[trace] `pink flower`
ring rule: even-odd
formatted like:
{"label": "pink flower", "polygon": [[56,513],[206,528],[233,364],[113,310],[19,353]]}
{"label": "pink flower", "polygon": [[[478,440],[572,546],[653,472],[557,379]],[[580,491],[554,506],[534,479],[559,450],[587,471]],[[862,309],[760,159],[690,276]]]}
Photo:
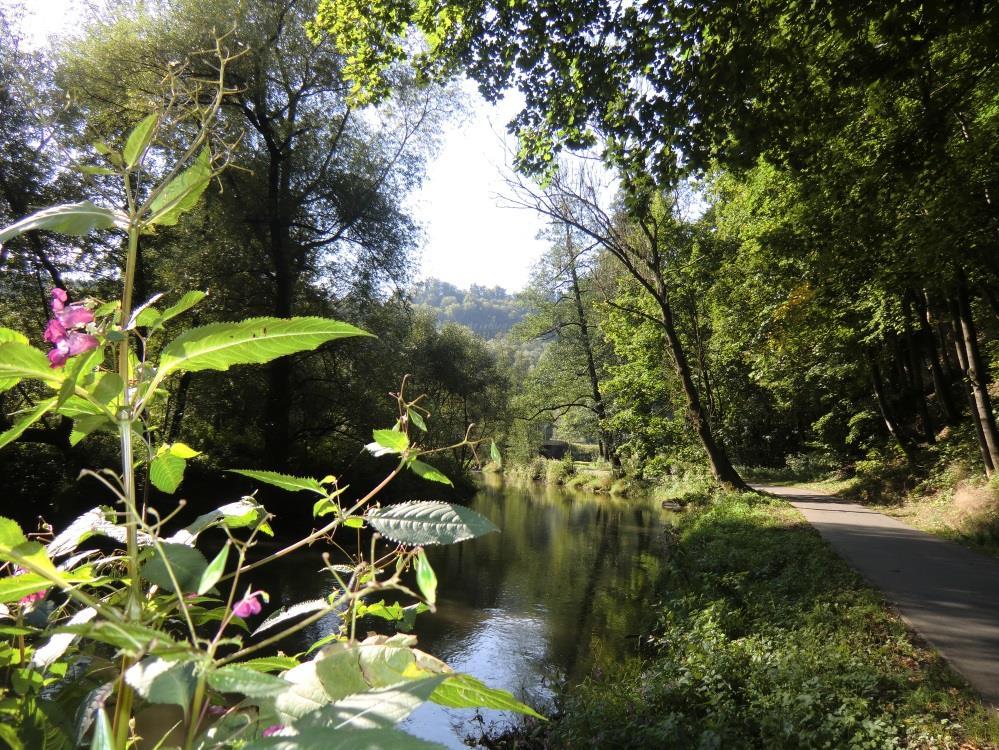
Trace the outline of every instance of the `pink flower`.
{"label": "pink flower", "polygon": [[94,314],[81,303],[67,304],[68,296],[64,289],[54,288],[51,292],[51,302],[54,318],[49,321],[44,334],[44,340],[52,344],[54,348],[47,354],[52,367],[57,368],[63,366],[68,358],[96,348],[100,343],[95,336],[85,333],[79,329],[94,321]]}
{"label": "pink flower", "polygon": [[77,331],[69,331],[63,338],[53,342],[55,346],[47,355],[52,367],[57,368],[65,364],[68,358],[97,348],[99,341],[95,336]]}
{"label": "pink flower", "polygon": [[263,737],[267,737],[279,734],[285,727],[282,725],[271,725],[263,730],[262,735]]}
{"label": "pink flower", "polygon": [[259,614],[262,610],[262,606],[259,600],[260,592],[248,592],[243,599],[236,603],[233,608],[233,614],[241,618],[245,618],[251,616]]}

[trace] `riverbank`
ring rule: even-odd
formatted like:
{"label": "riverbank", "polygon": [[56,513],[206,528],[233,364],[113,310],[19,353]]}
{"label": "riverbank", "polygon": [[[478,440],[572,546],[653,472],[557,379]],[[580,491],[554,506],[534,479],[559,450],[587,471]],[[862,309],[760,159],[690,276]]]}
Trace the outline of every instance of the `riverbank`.
{"label": "riverbank", "polygon": [[654,606],[659,623],[648,641],[654,655],[596,674],[563,695],[558,717],[549,724],[530,726],[493,747],[595,747],[644,748],[661,746],[747,748],[855,747],[860,748],[997,747],[999,723],[937,655],[918,643],[896,616],[887,611],[880,596],[862,582],[787,503],[751,494],[718,494],[706,508],[688,511],[671,536],[667,564],[658,589],[663,602]]}

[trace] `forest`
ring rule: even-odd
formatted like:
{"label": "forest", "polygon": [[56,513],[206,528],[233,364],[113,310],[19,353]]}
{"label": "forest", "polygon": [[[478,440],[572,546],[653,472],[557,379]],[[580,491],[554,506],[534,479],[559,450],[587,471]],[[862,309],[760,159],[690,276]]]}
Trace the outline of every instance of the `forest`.
{"label": "forest", "polygon": [[[952,3],[539,0],[112,0],[92,4],[79,30],[41,46],[27,43],[21,3],[0,2],[0,489],[5,500],[0,521],[0,740],[13,748],[422,748],[473,742],[406,723],[421,704],[506,717],[475,739],[486,747],[999,747],[999,722],[961,678],[782,501],[759,487],[788,483],[859,502],[991,558],[999,553],[999,144],[999,6],[979,0]],[[465,77],[489,103],[517,91],[524,105],[507,127],[519,144],[502,203],[543,216],[545,250],[523,290],[420,278],[421,225],[406,201],[441,152],[443,129],[462,114]],[[457,665],[441,631],[449,584],[464,593],[453,622],[480,626],[515,576],[537,597],[559,599],[542,578],[547,565],[551,580],[572,579],[573,597],[547,621],[553,693]],[[305,558],[324,583],[294,599],[287,565]],[[442,544],[486,551],[468,586],[468,561]]]}

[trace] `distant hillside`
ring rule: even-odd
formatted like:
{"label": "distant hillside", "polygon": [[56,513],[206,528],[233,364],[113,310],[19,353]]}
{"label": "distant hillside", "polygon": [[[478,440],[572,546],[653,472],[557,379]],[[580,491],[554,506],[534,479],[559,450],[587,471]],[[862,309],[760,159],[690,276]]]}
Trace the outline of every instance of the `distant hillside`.
{"label": "distant hillside", "polygon": [[501,287],[487,287],[473,284],[467,291],[437,279],[429,279],[416,285],[413,295],[413,303],[434,310],[441,324],[452,322],[466,326],[484,339],[493,339],[506,333],[527,314],[527,308],[514,296]]}

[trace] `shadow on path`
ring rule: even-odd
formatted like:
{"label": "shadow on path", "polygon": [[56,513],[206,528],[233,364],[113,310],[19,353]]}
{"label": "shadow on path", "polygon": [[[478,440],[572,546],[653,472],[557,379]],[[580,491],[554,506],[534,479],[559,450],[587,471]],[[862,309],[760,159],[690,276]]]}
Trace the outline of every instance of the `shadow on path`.
{"label": "shadow on path", "polygon": [[994,707],[999,708],[999,561],[910,527],[892,518],[856,504],[838,501],[835,497],[792,488],[757,485],[753,488],[788,499],[846,561],[896,605],[902,617],[944,657]]}

